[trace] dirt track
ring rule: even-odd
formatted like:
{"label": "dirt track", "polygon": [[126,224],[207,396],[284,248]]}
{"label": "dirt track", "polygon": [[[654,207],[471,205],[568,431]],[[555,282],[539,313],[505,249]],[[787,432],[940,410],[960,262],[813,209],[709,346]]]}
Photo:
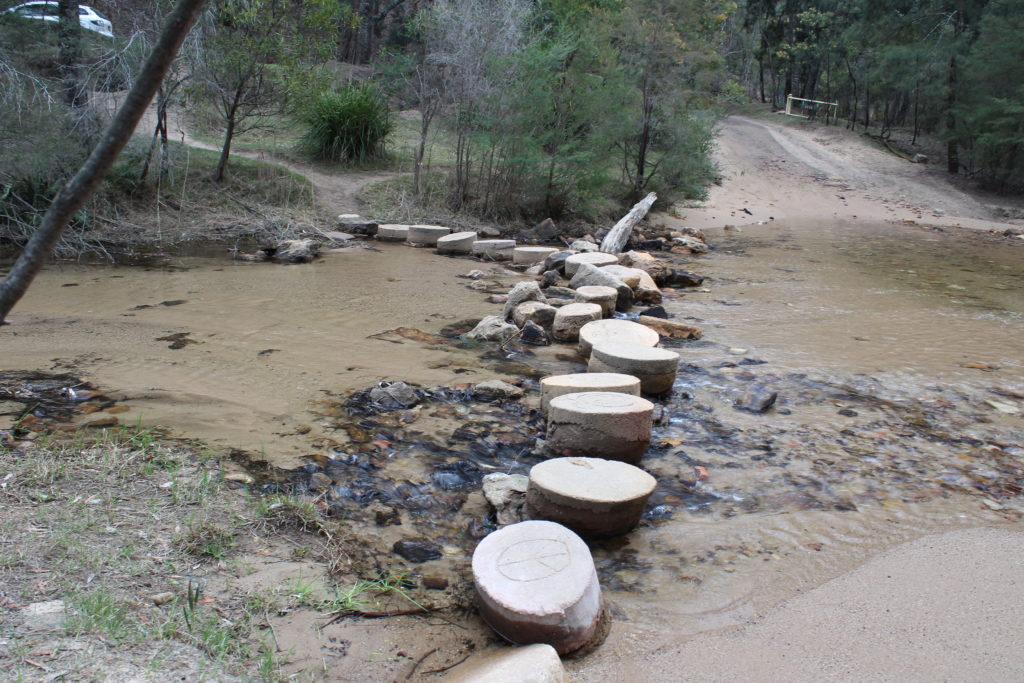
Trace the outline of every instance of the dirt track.
{"label": "dirt track", "polygon": [[785,124],[732,115],[722,122],[715,157],[723,176],[721,185],[712,187],[703,208],[676,208],[683,224],[703,228],[750,224],[790,218],[824,217],[915,222],[930,225],[1000,230],[1020,221],[1008,221],[997,216],[998,207],[1015,203],[1011,200],[994,199],[992,204],[959,188],[937,165],[915,164],[870,144],[867,139],[841,127],[807,123]]}

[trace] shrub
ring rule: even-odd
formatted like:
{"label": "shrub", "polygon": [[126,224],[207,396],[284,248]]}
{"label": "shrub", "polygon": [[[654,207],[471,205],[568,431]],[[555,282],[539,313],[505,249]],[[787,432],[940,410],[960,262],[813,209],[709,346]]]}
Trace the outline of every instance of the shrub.
{"label": "shrub", "polygon": [[385,141],[392,128],[387,102],[372,84],[350,85],[337,92],[327,92],[314,99],[301,113],[302,121],[307,128],[300,143],[305,150],[315,158],[336,161],[364,161],[381,156],[384,151]]}

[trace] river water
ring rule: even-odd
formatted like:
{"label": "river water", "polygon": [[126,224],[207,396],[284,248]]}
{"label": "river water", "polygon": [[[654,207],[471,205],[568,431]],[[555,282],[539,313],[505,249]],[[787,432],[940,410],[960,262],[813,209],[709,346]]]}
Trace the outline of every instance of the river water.
{"label": "river water", "polygon": [[[1024,472],[1024,393],[1024,247],[1004,240],[884,224],[808,220],[712,234],[713,253],[685,265],[710,277],[700,290],[668,290],[665,305],[673,317],[703,326],[703,340],[670,344],[683,355],[680,374],[643,464],[660,482],[642,526],[626,538],[594,545],[594,555],[618,625],[609,644],[590,657],[625,656],[696,632],[743,621],[781,600],[863,562],[872,553],[927,532],[977,524],[1020,523]],[[532,442],[543,430],[535,411],[535,392],[521,404],[485,405],[468,400],[465,384],[499,376],[535,391],[539,375],[583,369],[570,347],[531,348],[461,345],[455,337],[466,322],[498,311],[486,293],[504,291],[521,276],[496,265],[443,257],[397,245],[331,251],[317,264],[287,267],[233,262],[225,257],[161,258],[144,267],[55,265],[45,270],[0,335],[0,369],[61,370],[87,377],[129,410],[118,415],[122,423],[163,424],[178,433],[286,470],[317,462],[283,484],[300,490],[310,470],[332,477],[331,507],[347,517],[376,564],[402,563],[388,552],[395,539],[416,535],[437,540],[446,553],[430,570],[464,579],[475,538],[492,525],[476,484],[489,471],[524,472],[541,457]],[[364,412],[357,393],[383,380],[403,380],[427,390],[425,403],[410,411]],[[764,415],[737,411],[732,404],[755,385],[779,392],[777,407]],[[456,277],[479,266],[488,276],[477,282]],[[402,526],[380,522],[395,514]]]}

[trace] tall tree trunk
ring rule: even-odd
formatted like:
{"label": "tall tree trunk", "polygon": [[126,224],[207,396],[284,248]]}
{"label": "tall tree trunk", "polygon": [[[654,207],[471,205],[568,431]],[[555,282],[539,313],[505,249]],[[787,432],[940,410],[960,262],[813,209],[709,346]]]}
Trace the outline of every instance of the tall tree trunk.
{"label": "tall tree trunk", "polygon": [[946,105],[946,134],[949,136],[947,140],[947,171],[951,174],[959,174],[960,168],[958,141],[956,137],[956,118],[953,110],[956,104],[957,70],[957,62],[955,54],[950,57],[948,77],[948,91]]}
{"label": "tall tree trunk", "polygon": [[170,16],[158,41],[120,109],[105,131],[82,168],[60,190],[51,203],[42,221],[8,274],[0,284],[0,324],[4,323],[11,310],[22,297],[44,264],[72,217],[88,199],[114,162],[132,134],[171,65],[182,43],[205,0],[181,0]]}
{"label": "tall tree trunk", "polygon": [[84,94],[79,82],[79,71],[82,53],[81,42],[81,26],[79,16],[79,4],[77,0],[58,0],[59,22],[58,36],[59,44],[59,72],[61,77],[64,99],[67,105],[73,108],[80,108],[84,103]]}

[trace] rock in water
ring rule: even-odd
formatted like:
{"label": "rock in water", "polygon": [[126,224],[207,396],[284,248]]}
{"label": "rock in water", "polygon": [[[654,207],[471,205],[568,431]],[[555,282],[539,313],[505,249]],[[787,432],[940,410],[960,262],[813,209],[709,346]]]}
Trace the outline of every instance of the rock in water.
{"label": "rock in water", "polygon": [[544,270],[547,271],[554,270],[559,272],[559,274],[564,274],[565,262],[568,257],[572,256],[576,252],[572,251],[562,250],[550,254],[545,258],[543,266]]}
{"label": "rock in water", "polygon": [[749,389],[734,405],[735,409],[751,412],[761,413],[765,412],[774,406],[778,397],[778,392],[772,390],[768,387],[763,385],[757,385]]}
{"label": "rock in water", "polygon": [[575,272],[569,284],[571,288],[576,289],[582,286],[606,286],[613,287],[618,293],[615,309],[621,312],[628,311],[633,304],[635,296],[632,288],[613,274],[591,264],[583,262],[577,265]]}
{"label": "rock in water", "polygon": [[471,391],[473,398],[483,401],[506,400],[517,400],[523,397],[524,390],[504,381],[495,379],[476,384]]}
{"label": "rock in water", "polygon": [[508,298],[503,309],[503,317],[507,320],[511,318],[513,312],[518,305],[527,301],[536,301],[545,302],[546,298],[538,283],[534,281],[524,281],[518,283],[509,291]]}
{"label": "rock in water", "polygon": [[500,473],[492,473],[485,476],[483,480],[483,495],[496,512],[496,520],[501,527],[523,521],[523,508],[525,504],[529,478],[525,475],[511,475]]}
{"label": "rock in water", "polygon": [[543,328],[532,321],[528,320],[523,325],[520,336],[520,340],[525,344],[537,346],[545,346],[550,345],[550,340],[546,332]]}
{"label": "rock in water", "polygon": [[487,316],[479,322],[475,328],[466,334],[466,338],[475,341],[495,341],[503,343],[515,336],[519,333],[519,329],[514,325],[505,321],[501,316]]}
{"label": "rock in water", "polygon": [[279,242],[276,246],[274,254],[274,261],[281,264],[287,264],[308,263],[315,259],[319,253],[319,243],[311,239],[301,239],[297,240],[287,240]]}
{"label": "rock in water", "polygon": [[679,269],[673,269],[663,284],[665,286],[674,288],[691,287],[698,287],[705,281],[705,277],[694,273]]}
{"label": "rock in water", "polygon": [[412,388],[404,382],[391,383],[383,382],[370,391],[370,399],[388,410],[403,409],[411,408],[419,403],[420,399]]}
{"label": "rock in water", "polygon": [[410,562],[417,563],[421,563],[442,558],[442,552],[440,546],[428,541],[413,539],[406,539],[395,542],[392,551]]}

